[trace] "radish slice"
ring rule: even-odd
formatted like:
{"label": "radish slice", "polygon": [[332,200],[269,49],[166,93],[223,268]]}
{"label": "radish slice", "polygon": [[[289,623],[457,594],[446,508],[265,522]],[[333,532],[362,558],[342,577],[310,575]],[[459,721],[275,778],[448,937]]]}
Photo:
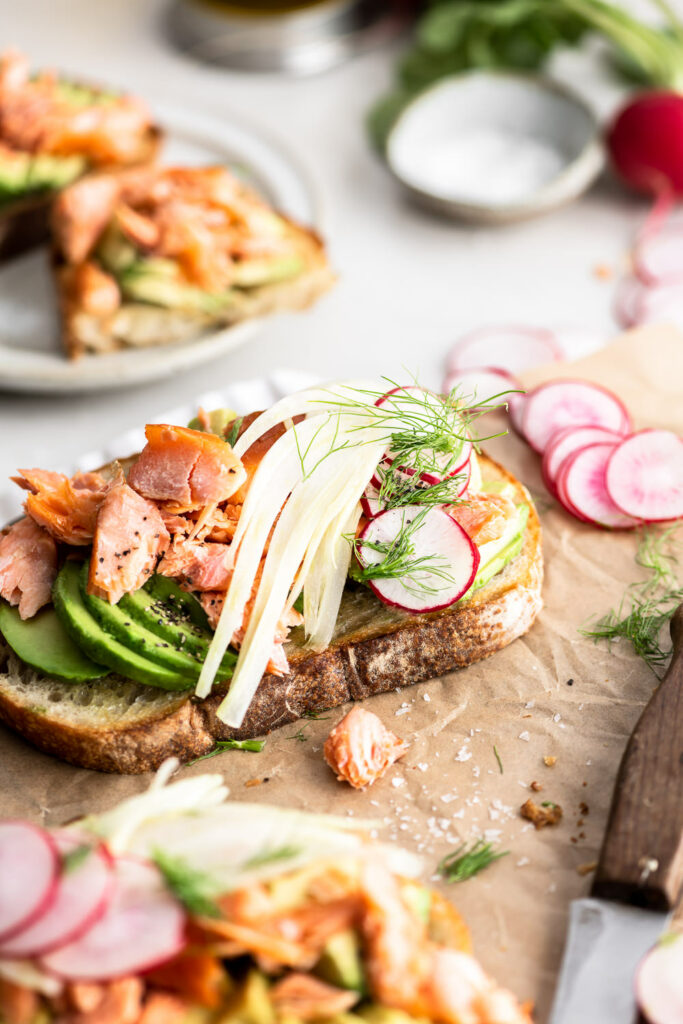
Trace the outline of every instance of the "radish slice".
{"label": "radish slice", "polygon": [[373,482],[367,487],[365,492],[361,499],[361,505],[363,513],[366,517],[371,518],[378,514],[382,511],[383,507],[379,499],[379,491],[378,486],[380,483],[379,478],[373,477],[373,481],[377,478],[377,486]]}
{"label": "radish slice", "polygon": [[615,504],[607,490],[605,475],[608,462],[615,449],[614,443],[593,443],[569,455],[561,475],[562,483],[562,494],[566,495],[569,511],[576,510],[581,518],[595,525],[616,529],[626,529],[639,525],[639,520],[627,515]]}
{"label": "radish slice", "polygon": [[607,467],[606,484],[610,497],[624,513],[649,521],[660,521],[677,519],[683,517],[683,440],[673,433],[665,430],[650,429],[634,434],[622,441],[614,451]]}
{"label": "radish slice", "polygon": [[683,972],[681,968],[683,961],[683,938],[681,933],[671,933],[663,937],[653,949],[648,952],[641,962],[637,970],[635,980],[635,990],[636,1000],[644,1016],[650,1024],[679,1024],[683,1019]]}
{"label": "radish slice", "polygon": [[628,328],[635,326],[639,321],[641,313],[643,297],[646,290],[645,285],[636,276],[630,275],[622,278],[617,287],[614,303],[614,315],[617,322],[621,327]]}
{"label": "radish slice", "polygon": [[443,389],[445,393],[450,393],[457,387],[457,394],[472,399],[467,407],[475,410],[478,406],[487,404],[495,397],[500,396],[500,406],[508,401],[508,395],[503,393],[514,391],[523,391],[521,385],[510,374],[498,369],[483,367],[480,368],[448,372],[444,380]]}
{"label": "radish slice", "polygon": [[[413,550],[410,557],[434,559],[433,567],[415,571],[412,579],[400,578],[375,579],[369,581],[370,588],[384,603],[411,612],[424,612],[433,611],[450,606],[467,592],[473,582],[479,563],[479,552],[465,531],[440,507],[431,508],[426,513],[417,505],[383,511],[370,521],[361,535],[361,541],[391,545],[421,512],[424,517],[411,536]],[[384,561],[385,554],[366,545],[359,545],[359,559],[364,566],[377,565]],[[441,574],[447,574],[447,579],[432,570],[438,568]]]}
{"label": "radish slice", "polygon": [[508,397],[508,413],[511,426],[519,436],[525,439],[523,432],[523,418],[527,395],[525,394],[513,394]]}
{"label": "radish slice", "polygon": [[683,282],[683,228],[679,225],[672,225],[657,231],[645,233],[634,247],[634,263],[637,276],[648,285],[656,285],[674,282]]}
{"label": "radish slice", "polygon": [[563,359],[564,355],[555,335],[550,330],[520,326],[501,326],[476,330],[460,338],[453,346],[448,357],[447,366],[449,371],[457,371],[485,366],[513,374],[541,365]]}
{"label": "radish slice", "polygon": [[[91,848],[89,853],[71,869],[63,870],[58,881],[55,897],[50,903],[49,908],[29,925],[0,945],[0,957],[28,958],[43,954],[80,936],[103,913],[112,888],[113,876],[111,866],[111,858],[103,847]],[[53,836],[62,859],[84,844],[77,836],[64,832]]]}
{"label": "radish slice", "polygon": [[637,324],[671,323],[683,328],[683,281],[676,284],[663,284],[643,289],[638,307]]}
{"label": "radish slice", "polygon": [[[416,401],[435,409],[442,415],[444,427],[461,432],[463,436],[456,448],[450,452],[433,451],[427,448],[421,450],[421,461],[425,468],[420,474],[420,480],[429,485],[433,485],[450,476],[458,475],[466,465],[470,458],[473,446],[470,440],[464,436],[465,428],[454,409],[448,406],[443,397],[418,386],[410,386],[393,388],[374,403],[378,407],[387,406],[396,412],[398,423],[409,405],[415,405]],[[416,468],[409,466],[399,466],[397,470],[411,477],[417,472]],[[385,461],[392,465],[395,457],[390,449],[385,456]],[[371,481],[375,484],[376,474]]]}
{"label": "radish slice", "polygon": [[571,426],[601,426],[622,434],[631,430],[630,418],[623,404],[614,394],[601,387],[586,381],[563,379],[540,385],[527,395],[522,421],[523,434],[533,449],[542,454],[551,438],[560,429]]}
{"label": "radish slice", "polygon": [[47,909],[55,896],[60,864],[57,846],[48,832],[28,822],[9,820],[0,823],[0,942],[4,940],[30,924]]}
{"label": "radish slice", "polygon": [[558,432],[552,436],[544,453],[542,463],[542,475],[547,488],[551,493],[555,493],[555,481],[559,470],[564,460],[573,452],[590,444],[601,442],[612,442],[616,445],[624,436],[602,427],[592,427],[568,427]]}
{"label": "radish slice", "polygon": [[148,861],[120,857],[114,863],[114,888],[104,914],[79,938],[57,949],[43,958],[42,964],[50,972],[67,980],[84,981],[101,981],[146,971],[174,957],[184,946],[185,912],[167,889],[157,868]]}

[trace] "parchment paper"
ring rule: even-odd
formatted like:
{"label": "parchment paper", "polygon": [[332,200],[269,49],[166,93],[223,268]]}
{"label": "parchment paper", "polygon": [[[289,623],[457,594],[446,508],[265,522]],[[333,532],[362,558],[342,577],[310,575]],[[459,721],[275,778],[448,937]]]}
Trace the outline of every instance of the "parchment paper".
{"label": "parchment paper", "polygon": [[[587,892],[591,876],[580,872],[597,859],[617,768],[628,737],[656,682],[653,674],[624,646],[598,647],[577,632],[581,624],[618,604],[626,585],[642,574],[635,563],[636,537],[627,533],[610,534],[573,521],[549,499],[541,481],[538,458],[513,434],[486,447],[528,485],[537,501],[543,524],[546,568],[545,608],[530,634],[493,658],[447,677],[372,699],[367,705],[412,746],[408,754],[385,778],[363,794],[337,782],[322,760],[321,743],[344,710],[332,710],[327,719],[287,726],[269,737],[263,753],[228,752],[184,770],[222,772],[235,798],[378,819],[384,836],[423,852],[426,878],[432,875],[439,859],[462,840],[487,836],[510,854],[466,883],[443,888],[467,917],[481,961],[521,997],[536,1001],[538,1022],[546,1020],[564,940],[569,900]],[[638,426],[667,426],[683,434],[683,336],[669,329],[649,329],[627,335],[599,353],[571,366],[555,366],[528,374],[527,385],[555,376],[581,376],[613,387],[627,403]],[[3,774],[0,814],[25,816],[54,825],[85,812],[107,807],[148,785],[149,777],[113,777],[77,769],[38,753],[12,734],[1,730],[0,751]],[[529,797],[560,803],[565,815],[559,826],[538,831],[519,817],[519,806]],[[558,758],[554,767],[544,766],[544,755]],[[543,786],[538,794],[528,788],[534,780]]]}

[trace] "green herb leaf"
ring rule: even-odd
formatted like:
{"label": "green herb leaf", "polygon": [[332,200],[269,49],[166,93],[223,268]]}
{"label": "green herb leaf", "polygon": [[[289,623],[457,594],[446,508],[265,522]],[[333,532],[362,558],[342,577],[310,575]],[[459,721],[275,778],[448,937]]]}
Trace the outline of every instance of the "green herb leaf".
{"label": "green herb leaf", "polygon": [[238,439],[242,424],[244,420],[244,417],[236,417],[230,425],[230,429],[225,438],[226,442],[232,447],[234,446]]}
{"label": "green herb leaf", "polygon": [[499,770],[501,775],[504,774],[503,764],[497,748],[495,744],[493,747],[494,754],[498,764]]}
{"label": "green herb leaf", "polygon": [[240,750],[254,752],[260,752],[265,748],[266,740],[233,740],[217,741],[215,747],[207,753],[186,763],[186,766],[190,766],[228,750]]}
{"label": "green herb leaf", "polygon": [[622,638],[630,643],[634,651],[651,669],[659,679],[671,655],[672,647],[665,631],[676,609],[683,600],[683,586],[679,585],[676,576],[678,533],[679,523],[663,530],[646,526],[641,534],[635,561],[649,572],[648,578],[630,585],[618,607],[607,613],[590,628],[579,630],[583,635],[596,641],[606,640],[610,643]]}
{"label": "green herb leaf", "polygon": [[438,873],[449,883],[465,881],[486,868],[496,860],[508,855],[509,851],[495,852],[492,844],[480,839],[468,849],[464,843],[440,861],[437,868]]}
{"label": "green herb leaf", "polygon": [[166,884],[172,893],[191,915],[216,918],[221,916],[221,912],[214,899],[220,894],[221,888],[211,876],[192,867],[182,858],[170,855],[160,850],[155,850],[152,858],[164,877]]}
{"label": "green herb leaf", "polygon": [[298,856],[302,852],[301,848],[293,845],[286,845],[263,851],[253,856],[243,863],[242,870],[249,870],[283,860],[293,859]]}

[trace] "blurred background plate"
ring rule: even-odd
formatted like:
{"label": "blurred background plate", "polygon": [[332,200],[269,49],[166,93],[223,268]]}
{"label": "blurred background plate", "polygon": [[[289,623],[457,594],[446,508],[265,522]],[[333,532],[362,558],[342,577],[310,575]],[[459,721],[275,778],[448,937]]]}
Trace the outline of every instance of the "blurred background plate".
{"label": "blurred background plate", "polygon": [[[255,319],[207,334],[194,341],[140,350],[127,349],[101,356],[87,355],[76,361],[67,361],[60,343],[56,303],[45,250],[38,250],[0,267],[0,389],[37,393],[68,393],[114,388],[166,377],[220,355],[250,340],[264,323]],[[189,164],[228,163],[251,182],[272,206],[303,224],[320,228],[321,211],[318,194],[298,160],[285,147],[233,116],[222,118],[196,110],[188,111],[164,104],[152,104],[155,115],[168,134],[162,157],[165,163],[183,162]]]}

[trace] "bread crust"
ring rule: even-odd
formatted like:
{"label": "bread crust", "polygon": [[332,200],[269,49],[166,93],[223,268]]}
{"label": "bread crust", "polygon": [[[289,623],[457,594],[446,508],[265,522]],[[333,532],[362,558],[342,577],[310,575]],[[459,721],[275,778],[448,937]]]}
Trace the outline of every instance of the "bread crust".
{"label": "bread crust", "polygon": [[[291,671],[286,677],[264,676],[241,728],[232,730],[216,717],[224,692],[217,690],[200,702],[191,696],[158,694],[159,709],[151,699],[148,712],[141,721],[94,723],[72,720],[55,705],[36,708],[35,691],[26,692],[12,665],[0,675],[0,720],[43,751],[79,766],[106,772],[134,774],[155,770],[166,757],[176,756],[183,762],[208,752],[219,739],[256,737],[311,713],[440,676],[489,657],[529,631],[541,608],[543,571],[540,522],[525,487],[498,464],[483,457],[486,478],[502,478],[514,484],[519,499],[529,502],[530,512],[522,550],[505,569],[465,602],[432,614],[412,615],[384,606],[366,589],[346,593],[333,644],[320,653],[310,652],[293,638],[287,647]],[[94,682],[82,686],[91,688],[107,684]]]}

